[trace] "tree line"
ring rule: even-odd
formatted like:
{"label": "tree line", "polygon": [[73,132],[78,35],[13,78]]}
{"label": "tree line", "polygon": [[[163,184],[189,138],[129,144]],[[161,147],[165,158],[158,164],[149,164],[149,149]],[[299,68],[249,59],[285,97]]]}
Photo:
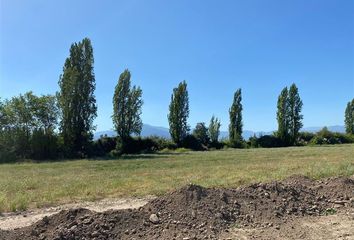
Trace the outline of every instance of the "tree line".
{"label": "tree line", "polygon": [[113,109],[112,122],[118,137],[112,138],[103,135],[98,141],[93,141],[93,133],[95,129],[93,122],[97,115],[97,106],[94,92],[96,87],[94,69],[94,58],[92,44],[87,37],[80,42],[71,44],[69,56],[65,61],[62,73],[58,80],[59,90],[56,94],[37,96],[30,92],[4,100],[0,100],[0,162],[22,159],[37,159],[78,158],[129,153],[161,150],[165,148],[188,148],[196,150],[204,150],[212,148],[232,147],[236,148],[253,147],[272,147],[301,145],[311,142],[315,144],[353,142],[354,126],[354,99],[348,103],[345,112],[345,123],[347,135],[329,132],[326,128],[317,134],[301,133],[303,115],[301,113],[303,104],[297,86],[293,84],[283,89],[278,97],[276,118],[278,123],[278,129],[273,135],[263,136],[253,136],[247,141],[243,140],[242,99],[242,92],[240,88],[235,91],[229,111],[229,139],[220,140],[221,121],[213,115],[208,125],[203,122],[197,123],[192,133],[188,123],[189,111],[189,98],[186,80],[182,81],[172,92],[167,116],[171,140],[155,137],[145,138],[135,137],[140,135],[142,127],[141,117],[143,101],[141,88],[131,84],[131,72],[127,69],[121,73],[114,91],[112,102]]}

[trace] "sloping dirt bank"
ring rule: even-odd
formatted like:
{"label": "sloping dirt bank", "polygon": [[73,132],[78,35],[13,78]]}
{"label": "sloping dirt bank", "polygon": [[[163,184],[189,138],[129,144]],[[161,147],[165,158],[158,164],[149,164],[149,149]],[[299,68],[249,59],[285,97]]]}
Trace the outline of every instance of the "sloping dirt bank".
{"label": "sloping dirt bank", "polygon": [[82,208],[88,209],[92,211],[99,212],[103,212],[109,210],[131,209],[138,208],[144,205],[149,201],[155,198],[154,196],[148,196],[143,198],[130,198],[108,199],[92,202],[84,202],[68,204],[52,207],[36,209],[15,213],[4,213],[0,214],[0,229],[5,230],[11,230],[19,228],[28,226],[44,218],[58,213],[63,210],[67,210],[71,209]]}
{"label": "sloping dirt bank", "polygon": [[[10,231],[0,230],[0,239],[102,239],[241,239],[271,239],[279,236],[279,239],[305,239],[296,234],[296,228],[292,228],[293,224],[302,224],[301,220],[306,219],[311,226],[311,219],[338,216],[348,216],[348,228],[352,222],[351,213],[354,207],[354,178],[332,178],[319,181],[314,181],[302,176],[294,176],[280,182],[261,183],[235,189],[208,189],[195,185],[190,185],[150,201],[140,209],[111,210],[100,213],[81,208],[61,211],[57,214],[44,218],[33,225]],[[344,237],[351,237],[351,227]]]}

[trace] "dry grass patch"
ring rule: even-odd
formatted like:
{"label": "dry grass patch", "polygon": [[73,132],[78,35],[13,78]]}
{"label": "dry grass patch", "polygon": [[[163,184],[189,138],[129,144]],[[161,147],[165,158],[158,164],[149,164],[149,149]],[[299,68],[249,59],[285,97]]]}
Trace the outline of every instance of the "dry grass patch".
{"label": "dry grass patch", "polygon": [[348,176],[354,174],[354,144],[348,145],[280,148],[266,149],[233,149],[205,152],[166,153],[128,156],[115,160],[81,160],[57,162],[38,163],[0,164],[0,211],[12,211],[44,206],[81,201],[90,201],[110,197],[126,197],[150,195],[158,195],[192,182],[207,187],[221,186],[226,187],[233,187],[254,182],[276,179],[280,180],[294,174],[302,174],[310,177],[319,178],[333,176]]}

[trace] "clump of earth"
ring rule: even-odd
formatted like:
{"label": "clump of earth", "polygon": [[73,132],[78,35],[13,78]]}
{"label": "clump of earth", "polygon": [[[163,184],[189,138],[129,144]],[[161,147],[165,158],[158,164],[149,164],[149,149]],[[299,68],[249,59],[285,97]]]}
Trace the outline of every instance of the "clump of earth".
{"label": "clump of earth", "polygon": [[354,179],[345,177],[331,178],[318,181],[312,180],[303,176],[294,176],[282,181],[275,181],[267,183],[259,183],[234,189],[214,188],[206,188],[192,184],[152,200],[142,207],[137,209],[111,210],[100,213],[81,208],[61,211],[57,214],[47,217],[29,226],[13,230],[0,230],[0,239],[53,239],[57,240],[72,239],[183,239],[231,239],[230,229],[270,229],[276,231],[285,226],[284,231],[291,231],[290,223],[302,218],[308,218],[336,214],[338,208],[352,213],[354,206]]}

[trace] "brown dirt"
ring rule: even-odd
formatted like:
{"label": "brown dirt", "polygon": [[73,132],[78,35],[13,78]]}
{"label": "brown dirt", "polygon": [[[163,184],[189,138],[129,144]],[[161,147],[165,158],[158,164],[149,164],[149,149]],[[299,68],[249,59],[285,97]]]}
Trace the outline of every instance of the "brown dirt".
{"label": "brown dirt", "polygon": [[78,208],[83,208],[88,209],[92,211],[99,212],[103,212],[108,210],[131,209],[138,208],[145,205],[148,201],[154,199],[154,196],[147,196],[143,198],[128,198],[108,199],[104,199],[99,201],[91,202],[83,202],[66,204],[53,207],[49,207],[29,210],[20,212],[0,213],[0,229],[7,230],[11,230],[19,228],[28,226],[38,221],[47,216],[48,217],[52,215],[56,214],[63,210],[66,210]]}
{"label": "brown dirt", "polygon": [[[281,182],[260,183],[235,189],[208,189],[195,185],[190,185],[150,201],[144,206],[138,209],[118,210],[111,210],[101,213],[94,212],[83,208],[62,211],[57,214],[44,218],[30,226],[10,231],[0,230],[0,239],[119,239],[307,239],[326,239],[317,234],[317,238],[311,238],[311,229],[318,229],[318,224],[315,219],[327,222],[326,218],[347,219],[348,224],[340,226],[338,232],[342,231],[341,235],[332,235],[349,239],[354,236],[351,231],[353,224],[352,212],[354,207],[354,178],[332,178],[319,181],[314,181],[302,176],[293,176]],[[327,231],[327,225],[323,224],[322,228]]]}

